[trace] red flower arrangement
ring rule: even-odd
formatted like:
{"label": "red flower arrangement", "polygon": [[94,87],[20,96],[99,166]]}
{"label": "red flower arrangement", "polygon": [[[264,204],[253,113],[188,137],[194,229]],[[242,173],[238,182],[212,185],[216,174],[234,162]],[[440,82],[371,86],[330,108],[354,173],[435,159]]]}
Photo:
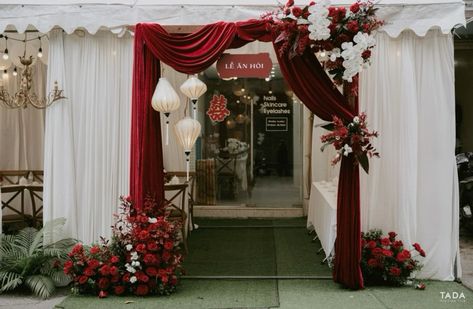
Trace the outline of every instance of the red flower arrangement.
{"label": "red flower arrangement", "polygon": [[397,234],[394,232],[390,232],[388,237],[383,237],[382,231],[378,230],[372,230],[366,233],[362,233],[362,254],[361,267],[364,279],[367,284],[378,284],[401,285],[405,284],[408,279],[415,270],[420,270],[422,266],[418,261],[413,258],[413,254],[416,252],[418,256],[425,257],[425,252],[418,243],[413,244],[414,249],[410,250],[405,249],[403,242],[396,239]]}
{"label": "red flower arrangement", "polygon": [[333,132],[321,136],[321,140],[323,144],[321,151],[323,151],[325,147],[332,144],[337,151],[337,154],[332,161],[332,165],[334,165],[340,161],[343,155],[344,156],[354,155],[356,160],[355,162],[360,164],[367,174],[369,171],[369,158],[375,157],[379,157],[379,154],[371,144],[371,139],[378,136],[377,131],[369,131],[367,127],[366,114],[362,113],[360,115],[353,118],[353,121],[345,125],[342,120],[334,116],[332,123],[322,126],[325,128]]}
{"label": "red flower arrangement", "polygon": [[81,293],[94,293],[101,298],[106,297],[110,293],[117,295],[131,293],[142,296],[150,294],[167,295],[174,292],[183,271],[181,266],[182,258],[179,246],[178,235],[179,227],[167,220],[164,211],[153,198],[146,198],[143,205],[132,205],[130,198],[121,198],[121,214],[117,215],[117,219],[113,229],[113,236],[110,244],[102,238],[102,244],[86,247],[79,243],[68,253],[69,259],[64,266],[64,272],[72,278],[76,292]]}
{"label": "red flower arrangement", "polygon": [[[311,47],[313,52],[323,52],[328,55],[326,66],[335,83],[340,85],[345,80],[351,83],[353,78],[358,72],[360,64],[369,61],[374,43],[366,44],[366,35],[363,40],[363,44],[359,44],[360,34],[369,35],[384,23],[375,17],[376,9],[371,1],[359,1],[352,4],[349,8],[329,6],[329,1],[325,0],[310,2],[307,6],[301,7],[295,6],[294,1],[290,0],[275,11],[264,14],[262,18],[270,21],[277,36],[275,43],[281,43],[278,51],[280,55],[288,54],[289,58],[303,54],[307,48]],[[353,57],[352,48],[358,44],[356,57]],[[353,45],[343,45],[349,42]],[[347,51],[345,55],[341,53]]]}

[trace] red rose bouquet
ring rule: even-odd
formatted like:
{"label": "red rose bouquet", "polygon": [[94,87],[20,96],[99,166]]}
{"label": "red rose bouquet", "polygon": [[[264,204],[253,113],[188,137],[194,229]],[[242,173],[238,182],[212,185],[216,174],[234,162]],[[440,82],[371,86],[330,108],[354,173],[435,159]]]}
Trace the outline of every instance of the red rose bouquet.
{"label": "red rose bouquet", "polygon": [[113,228],[113,236],[111,242],[103,240],[101,244],[90,247],[86,247],[81,244],[76,245],[69,254],[69,260],[65,263],[64,272],[72,278],[77,293],[93,293],[105,298],[110,293],[117,295],[129,293],[142,296],[150,294],[165,295],[174,292],[182,271],[182,256],[180,252],[178,237],[178,226],[168,221],[163,210],[153,198],[146,198],[143,205],[132,205],[130,198],[122,198],[121,213],[117,215],[116,222]]}
{"label": "red rose bouquet", "polygon": [[371,139],[378,136],[377,131],[369,131],[367,127],[366,114],[362,113],[352,119],[354,120],[346,125],[342,120],[337,117],[333,117],[333,121],[327,125],[322,126],[332,132],[321,136],[322,145],[322,152],[326,146],[333,145],[337,151],[337,154],[332,161],[332,165],[334,165],[340,161],[343,155],[344,156],[354,155],[356,160],[367,173],[369,172],[369,158],[375,157],[379,157],[379,154],[371,143]]}
{"label": "red rose bouquet", "polygon": [[364,279],[367,284],[386,284],[399,286],[405,284],[415,270],[420,270],[422,266],[418,261],[414,259],[414,253],[418,256],[425,257],[425,252],[418,243],[413,244],[413,250],[407,250],[402,241],[396,239],[397,234],[391,231],[387,236],[383,236],[382,230],[372,230],[366,233],[362,233],[362,254],[361,267]]}

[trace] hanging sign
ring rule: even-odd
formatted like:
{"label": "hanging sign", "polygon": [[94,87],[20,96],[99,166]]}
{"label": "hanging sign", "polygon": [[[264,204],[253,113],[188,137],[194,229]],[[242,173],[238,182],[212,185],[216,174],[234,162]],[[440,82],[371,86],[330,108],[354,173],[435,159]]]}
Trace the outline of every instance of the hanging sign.
{"label": "hanging sign", "polygon": [[217,122],[222,122],[229,114],[230,116],[230,110],[227,109],[227,99],[222,95],[213,95],[209,108],[206,113],[209,116],[212,121]]}
{"label": "hanging sign", "polygon": [[217,71],[221,79],[222,78],[230,78],[234,77],[249,78],[265,78],[269,76],[273,65],[269,53],[259,53],[257,54],[223,54],[217,62]]}

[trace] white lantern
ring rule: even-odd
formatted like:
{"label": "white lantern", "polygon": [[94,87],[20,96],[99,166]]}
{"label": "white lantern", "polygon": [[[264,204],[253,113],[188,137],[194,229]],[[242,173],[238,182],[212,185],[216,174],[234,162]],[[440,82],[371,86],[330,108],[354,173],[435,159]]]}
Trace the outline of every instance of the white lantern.
{"label": "white lantern", "polygon": [[205,83],[204,83],[199,79],[195,76],[193,76],[189,78],[181,85],[180,90],[191,100],[193,108],[193,116],[195,120],[196,118],[196,111],[197,107],[196,104],[199,97],[207,91],[207,87]]}
{"label": "white lantern", "polygon": [[182,119],[175,124],[175,132],[178,138],[179,143],[181,144],[184,150],[186,157],[186,162],[187,180],[189,180],[189,172],[190,158],[190,154],[195,143],[201,131],[201,127],[200,123],[196,120],[187,116]]}
{"label": "white lantern", "polygon": [[177,110],[180,105],[180,100],[178,95],[166,78],[162,77],[159,80],[152,98],[152,106],[156,111],[164,113],[166,120],[166,145],[170,144],[169,143],[169,117],[171,112]]}

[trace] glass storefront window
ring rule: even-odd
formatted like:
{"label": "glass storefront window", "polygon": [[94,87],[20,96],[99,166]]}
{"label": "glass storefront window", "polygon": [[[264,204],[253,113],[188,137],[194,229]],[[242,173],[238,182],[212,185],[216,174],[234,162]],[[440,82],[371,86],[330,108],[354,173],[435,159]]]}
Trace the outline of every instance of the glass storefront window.
{"label": "glass storefront window", "polygon": [[270,207],[302,207],[302,106],[285,83],[277,64],[273,64],[271,76],[267,78],[234,78],[226,80],[220,78],[214,65],[198,77],[207,84],[208,91],[200,100],[199,120],[203,127],[201,139],[198,144],[196,156],[197,190],[196,195],[197,203],[205,205],[224,205]]}

